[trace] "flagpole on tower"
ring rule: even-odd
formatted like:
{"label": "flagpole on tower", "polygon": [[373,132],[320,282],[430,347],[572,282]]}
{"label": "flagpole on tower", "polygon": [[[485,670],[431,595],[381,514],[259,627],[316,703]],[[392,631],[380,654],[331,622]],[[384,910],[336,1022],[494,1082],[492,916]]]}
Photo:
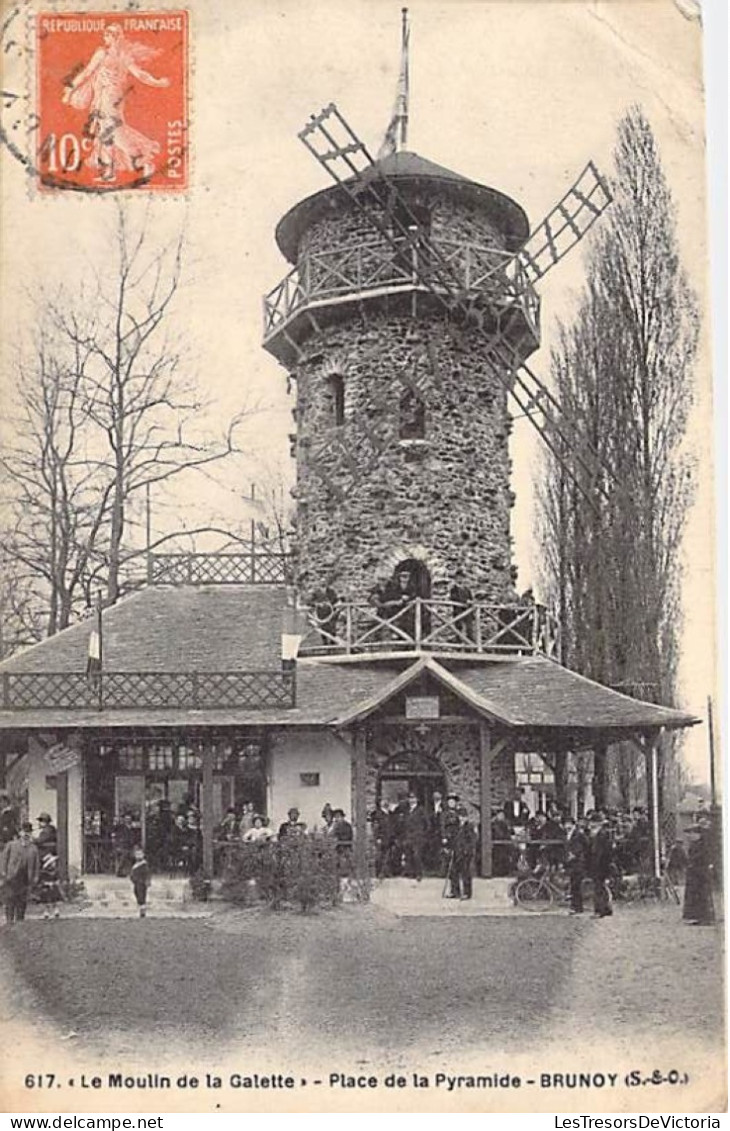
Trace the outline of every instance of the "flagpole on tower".
{"label": "flagpole on tower", "polygon": [[406,147],[408,135],[409,109],[409,47],[410,29],[408,21],[408,8],[402,8],[401,43],[401,57],[395,101],[390,121],[377,155],[378,160],[391,156]]}
{"label": "flagpole on tower", "polygon": [[407,144],[409,115],[409,41],[410,31],[408,21],[408,8],[404,7],[402,13],[401,87],[400,94],[401,99],[400,130],[400,148],[405,149]]}
{"label": "flagpole on tower", "polygon": [[98,710],[103,710],[103,640],[102,617],[102,589],[97,590],[97,613],[98,657],[99,662],[98,679]]}

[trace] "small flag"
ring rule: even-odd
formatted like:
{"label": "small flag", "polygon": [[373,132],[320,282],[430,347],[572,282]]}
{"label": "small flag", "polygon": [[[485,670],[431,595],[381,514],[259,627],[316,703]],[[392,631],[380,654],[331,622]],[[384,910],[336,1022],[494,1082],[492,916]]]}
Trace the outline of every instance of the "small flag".
{"label": "small flag", "polygon": [[378,160],[394,154],[406,145],[409,113],[409,46],[410,30],[408,22],[408,10],[404,8],[402,12],[402,29],[401,62],[393,113],[377,155]]}
{"label": "small flag", "polygon": [[97,629],[93,629],[90,634],[88,645],[87,668],[87,678],[91,683],[95,683],[101,671],[101,646],[100,637]]}
{"label": "small flag", "polygon": [[102,608],[101,591],[97,597],[96,620],[95,627],[91,630],[88,641],[87,664],[86,676],[90,687],[97,690],[101,708],[102,642]]}

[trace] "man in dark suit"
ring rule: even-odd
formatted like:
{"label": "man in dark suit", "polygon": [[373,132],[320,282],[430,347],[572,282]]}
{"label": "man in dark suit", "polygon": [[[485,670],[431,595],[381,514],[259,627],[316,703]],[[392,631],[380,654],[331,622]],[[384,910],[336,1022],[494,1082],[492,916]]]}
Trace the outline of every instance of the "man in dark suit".
{"label": "man in dark suit", "polygon": [[32,840],[32,826],[28,821],[21,825],[20,833],[4,846],[0,855],[0,885],[3,889],[3,900],[5,904],[5,916],[8,923],[24,920],[29,895],[39,878],[40,867],[38,850]]}
{"label": "man in dark suit", "polygon": [[423,878],[423,855],[428,836],[429,826],[428,816],[418,800],[417,795],[410,793],[408,800],[408,808],[403,817],[403,844],[406,861],[406,869],[418,882]]}
{"label": "man in dark suit", "polygon": [[589,847],[587,838],[579,828],[571,815],[566,815],[563,824],[565,832],[565,869],[569,876],[570,882],[570,898],[571,914],[580,914],[584,911],[582,887],[586,873],[587,857]]}
{"label": "man in dark suit", "polygon": [[475,863],[477,838],[475,829],[468,819],[468,813],[466,807],[460,806],[457,811],[459,819],[459,824],[454,836],[452,875],[453,896],[465,900],[472,898],[472,881]]}
{"label": "man in dark suit", "polygon": [[4,793],[0,793],[0,844],[6,844],[13,840],[18,834],[20,827],[17,813],[10,801],[8,794]]}
{"label": "man in dark suit", "polygon": [[593,885],[594,910],[593,917],[598,918],[611,916],[612,912],[607,884],[610,873],[612,860],[612,847],[610,838],[602,813],[596,812],[591,816],[589,826],[588,869]]}
{"label": "man in dark suit", "polygon": [[454,576],[454,581],[449,592],[449,597],[452,604],[452,614],[458,635],[458,644],[470,643],[474,641],[474,626],[473,595],[471,590],[466,584],[464,571],[459,567]]}
{"label": "man in dark suit", "polygon": [[384,797],[381,797],[376,808],[370,816],[370,820],[375,848],[375,873],[377,878],[386,877],[390,872],[390,859],[393,841],[393,821],[388,804]]}

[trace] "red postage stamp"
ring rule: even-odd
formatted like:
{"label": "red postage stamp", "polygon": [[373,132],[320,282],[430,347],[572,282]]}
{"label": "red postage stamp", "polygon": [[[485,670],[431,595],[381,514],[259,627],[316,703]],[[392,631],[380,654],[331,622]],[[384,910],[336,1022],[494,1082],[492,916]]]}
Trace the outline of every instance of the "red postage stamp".
{"label": "red postage stamp", "polygon": [[189,171],[188,94],[188,11],[122,12],[40,13],[36,23],[39,136],[37,163],[40,185],[47,190],[103,191],[125,189],[180,191],[187,188]]}

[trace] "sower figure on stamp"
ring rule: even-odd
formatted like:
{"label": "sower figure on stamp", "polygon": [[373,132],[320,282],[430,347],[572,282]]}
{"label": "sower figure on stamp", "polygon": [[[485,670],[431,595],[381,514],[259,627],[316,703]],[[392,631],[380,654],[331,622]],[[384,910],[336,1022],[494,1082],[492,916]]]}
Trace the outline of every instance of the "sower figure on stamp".
{"label": "sower figure on stamp", "polygon": [[108,24],[103,33],[103,45],[96,50],[88,64],[66,84],[62,100],[76,109],[89,110],[85,133],[93,142],[92,154],[87,160],[87,164],[99,170],[99,181],[114,181],[118,170],[137,172],[142,177],[150,177],[155,170],[161,145],[126,123],[124,115],[124,102],[130,90],[130,78],[150,87],[168,87],[170,79],[153,77],[139,65],[158,54],[158,50],[141,43],[130,42],[124,35],[121,24]]}

